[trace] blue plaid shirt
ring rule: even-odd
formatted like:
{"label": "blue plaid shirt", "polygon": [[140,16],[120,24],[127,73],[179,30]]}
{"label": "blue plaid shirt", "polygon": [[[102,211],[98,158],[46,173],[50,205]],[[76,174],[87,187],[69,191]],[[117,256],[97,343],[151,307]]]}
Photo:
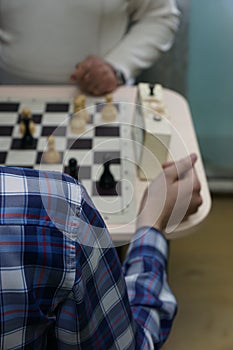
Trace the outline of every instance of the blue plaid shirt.
{"label": "blue plaid shirt", "polygon": [[[176,310],[176,301],[166,282],[166,267],[167,245],[166,241],[161,233],[151,228],[142,228],[136,232],[131,244],[123,268],[120,263],[109,234],[101,217],[82,186],[76,183],[71,177],[57,173],[18,168],[0,167],[0,280],[0,349],[63,349],[107,350],[158,349],[168,336]],[[48,335],[52,336],[52,343],[48,343],[50,339]]]}

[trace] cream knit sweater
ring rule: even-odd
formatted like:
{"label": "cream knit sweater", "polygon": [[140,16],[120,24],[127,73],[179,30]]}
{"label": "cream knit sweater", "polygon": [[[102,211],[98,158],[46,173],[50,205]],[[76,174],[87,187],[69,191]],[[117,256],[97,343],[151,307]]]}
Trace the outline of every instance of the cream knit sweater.
{"label": "cream knit sweater", "polygon": [[[14,75],[34,81],[38,81],[58,83],[68,83],[70,75],[76,64],[90,54],[98,55],[123,71],[128,79],[133,77],[141,70],[150,66],[158,57],[161,51],[166,51],[171,47],[179,22],[179,12],[173,0],[30,0],[0,0],[0,68],[4,71]],[[130,29],[126,31],[130,22]]]}

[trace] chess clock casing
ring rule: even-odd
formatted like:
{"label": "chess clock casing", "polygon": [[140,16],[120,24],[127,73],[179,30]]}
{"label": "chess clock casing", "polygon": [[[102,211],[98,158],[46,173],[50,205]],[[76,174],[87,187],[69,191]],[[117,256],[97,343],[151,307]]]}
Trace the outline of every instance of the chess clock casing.
{"label": "chess clock casing", "polygon": [[[135,116],[135,124],[133,128],[134,132],[135,148],[135,152],[138,169],[138,174],[141,180],[150,180],[156,177],[162,170],[161,164],[168,159],[169,148],[171,136],[171,128],[170,123],[165,115],[159,114],[150,107],[150,97],[148,94],[149,89],[148,84],[142,83],[139,86],[139,97],[138,95],[139,104]],[[159,98],[161,98],[161,90],[159,90],[160,95]]]}
{"label": "chess clock casing", "polygon": [[142,151],[142,146],[144,143],[144,124],[143,117],[141,113],[141,106],[139,105],[137,105],[135,109],[135,113],[134,122],[132,126],[132,130],[134,143],[134,148],[136,163],[137,166],[141,165],[140,164],[141,155]]}

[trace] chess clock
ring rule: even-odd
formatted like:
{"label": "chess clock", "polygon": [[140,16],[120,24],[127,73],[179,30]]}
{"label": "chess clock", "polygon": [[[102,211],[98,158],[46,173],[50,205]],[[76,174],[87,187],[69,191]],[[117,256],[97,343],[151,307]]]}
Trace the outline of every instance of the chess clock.
{"label": "chess clock", "polygon": [[138,99],[139,103],[135,114],[134,137],[136,146],[135,147],[135,151],[138,168],[138,174],[141,180],[146,180],[144,179],[150,180],[156,177],[161,171],[161,164],[167,160],[169,152],[169,148],[171,137],[171,127],[168,118],[164,102],[163,93],[163,89],[161,85],[157,84],[156,85],[152,84],[140,83],[138,87]]}

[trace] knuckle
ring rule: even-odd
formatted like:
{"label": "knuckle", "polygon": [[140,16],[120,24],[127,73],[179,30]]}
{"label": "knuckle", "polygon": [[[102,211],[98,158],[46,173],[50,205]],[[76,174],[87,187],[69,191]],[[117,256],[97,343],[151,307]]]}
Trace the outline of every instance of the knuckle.
{"label": "knuckle", "polygon": [[201,204],[202,206],[203,200],[201,196],[200,195],[197,202],[199,207]]}
{"label": "knuckle", "polygon": [[201,185],[199,181],[196,181],[194,184],[194,188],[193,186],[194,191],[199,193],[201,190]]}

